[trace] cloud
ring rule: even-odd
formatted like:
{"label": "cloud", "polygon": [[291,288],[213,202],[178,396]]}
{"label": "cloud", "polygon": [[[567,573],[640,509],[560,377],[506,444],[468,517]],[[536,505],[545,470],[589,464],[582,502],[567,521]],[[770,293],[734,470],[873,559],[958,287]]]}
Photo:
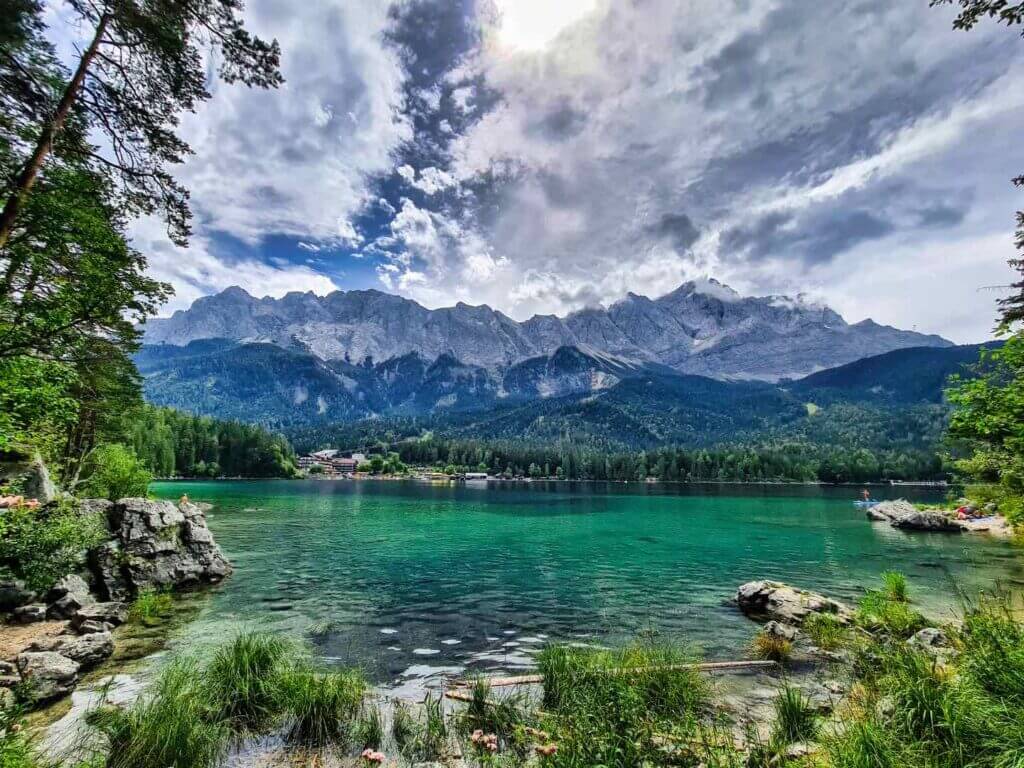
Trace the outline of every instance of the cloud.
{"label": "cloud", "polygon": [[196,299],[235,285],[242,287],[254,296],[281,296],[293,291],[312,291],[322,296],[340,288],[333,280],[305,265],[277,265],[250,258],[234,260],[218,253],[214,243],[202,235],[193,237],[188,248],[182,248],[169,241],[161,223],[151,218],[138,220],[132,227],[133,244],[148,256],[150,264],[149,274],[154,278],[171,283],[175,289],[175,294],[169,302],[161,308],[160,316],[168,316],[178,309],[185,309]]}

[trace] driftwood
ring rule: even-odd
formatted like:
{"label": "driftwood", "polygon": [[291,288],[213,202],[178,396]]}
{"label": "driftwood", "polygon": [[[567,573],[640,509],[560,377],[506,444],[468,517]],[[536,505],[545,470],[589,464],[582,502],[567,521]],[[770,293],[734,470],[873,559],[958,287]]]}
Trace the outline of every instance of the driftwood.
{"label": "driftwood", "polygon": [[[629,669],[611,669],[606,671],[611,674],[633,674],[647,671],[670,670],[693,670],[711,672],[756,669],[771,669],[777,667],[777,662],[768,660],[745,660],[741,661],[707,662]],[[519,675],[521,676],[482,678],[489,687],[501,687],[542,683],[544,677],[540,674]],[[476,680],[460,680],[453,683],[453,687],[460,688],[472,687]]]}

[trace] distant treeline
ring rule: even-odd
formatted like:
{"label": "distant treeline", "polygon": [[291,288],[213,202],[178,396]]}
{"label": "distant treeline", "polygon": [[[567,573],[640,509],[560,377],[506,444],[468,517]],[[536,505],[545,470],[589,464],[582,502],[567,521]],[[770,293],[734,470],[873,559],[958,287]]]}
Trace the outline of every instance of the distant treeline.
{"label": "distant treeline", "polygon": [[172,409],[146,405],[132,416],[127,426],[126,442],[156,477],[207,477],[230,476],[255,477],[289,477],[296,474],[294,452],[286,439],[261,427],[241,423],[194,416]]}
{"label": "distant treeline", "polygon": [[641,480],[651,476],[664,481],[786,481],[839,483],[896,480],[939,480],[948,477],[942,458],[935,453],[923,451],[873,451],[798,443],[768,446],[744,446],[695,449],[666,448],[635,452],[609,453],[569,445],[535,446],[511,442],[452,441],[427,438],[393,446],[405,463],[417,465],[451,466],[464,471],[486,471],[495,475],[547,477],[588,480]]}

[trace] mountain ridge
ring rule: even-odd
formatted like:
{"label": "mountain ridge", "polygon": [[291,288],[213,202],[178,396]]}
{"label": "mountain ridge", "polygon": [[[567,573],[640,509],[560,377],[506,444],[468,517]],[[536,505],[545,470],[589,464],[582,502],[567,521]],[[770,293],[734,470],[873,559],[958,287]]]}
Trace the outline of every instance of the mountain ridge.
{"label": "mountain ridge", "polygon": [[687,282],[656,299],[630,293],[606,308],[584,308],[564,316],[536,315],[520,323],[489,306],[464,304],[432,310],[409,299],[373,289],[333,292],[322,297],[309,292],[291,292],[280,298],[255,298],[238,286],[196,300],[188,310],[179,310],[169,318],[150,320],[144,328],[144,343],[182,346],[197,340],[222,338],[240,342],[265,342],[287,349],[304,351],[323,361],[371,365],[413,352],[430,361],[447,353],[462,363],[498,374],[525,360],[551,354],[563,347],[574,347],[637,362],[666,365],[678,372],[727,379],[776,380],[799,377],[876,354],[910,346],[953,346],[941,337],[896,329],[869,321],[849,324],[832,309],[799,296],[745,297],[713,279]]}

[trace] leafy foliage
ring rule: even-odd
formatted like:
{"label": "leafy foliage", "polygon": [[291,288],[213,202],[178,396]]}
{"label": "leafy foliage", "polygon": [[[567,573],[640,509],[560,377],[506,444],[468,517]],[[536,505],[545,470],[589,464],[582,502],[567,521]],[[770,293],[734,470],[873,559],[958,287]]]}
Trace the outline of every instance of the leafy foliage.
{"label": "leafy foliage", "polygon": [[86,479],[81,489],[83,496],[115,500],[127,497],[146,497],[152,475],[132,451],[121,444],[108,444],[97,447],[86,459]]}
{"label": "leafy foliage", "polygon": [[33,509],[26,506],[16,506],[0,512],[0,573],[5,572],[25,581],[29,588],[42,591],[49,588],[58,578],[81,569],[86,551],[102,542],[106,537],[104,522],[98,514],[81,515],[70,503],[61,503]]}
{"label": "leafy foliage", "polygon": [[982,352],[980,365],[985,369],[976,379],[955,382],[948,396],[955,407],[949,425],[950,438],[963,443],[971,453],[970,458],[959,462],[956,468],[978,481],[997,483],[1004,491],[1005,503],[999,504],[1009,516],[1018,519],[1023,512],[1021,500],[1024,495],[1024,333],[1016,333],[999,349]]}

